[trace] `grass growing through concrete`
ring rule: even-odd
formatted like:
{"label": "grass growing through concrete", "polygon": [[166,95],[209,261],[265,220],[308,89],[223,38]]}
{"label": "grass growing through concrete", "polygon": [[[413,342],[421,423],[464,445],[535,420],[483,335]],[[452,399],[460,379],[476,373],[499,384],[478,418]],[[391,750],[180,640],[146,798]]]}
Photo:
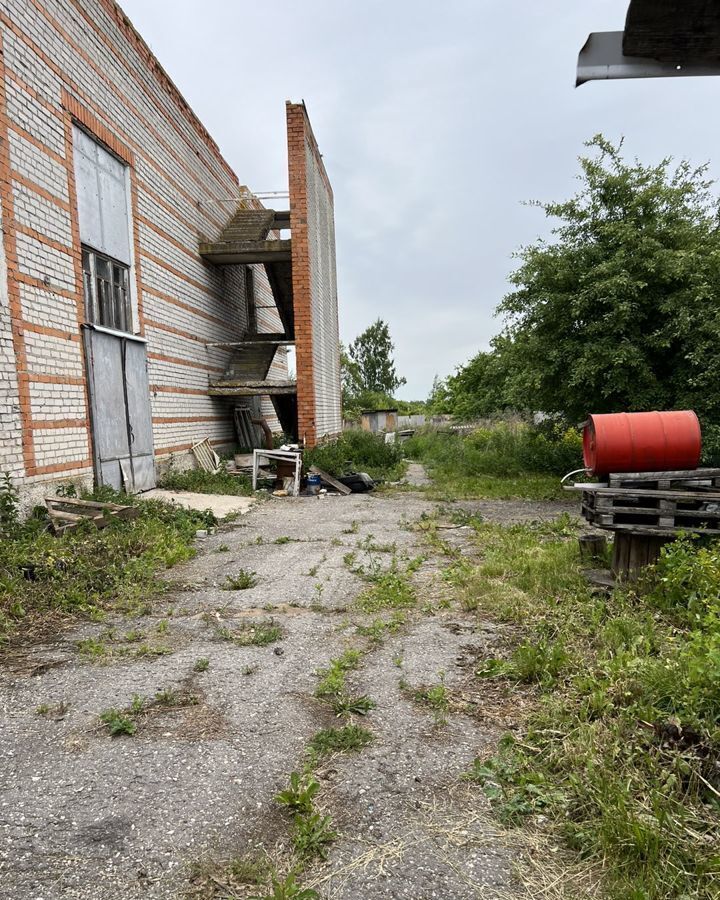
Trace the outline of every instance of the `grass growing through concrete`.
{"label": "grass growing through concrete", "polygon": [[148,610],[148,602],[165,590],[165,583],[157,573],[194,555],[193,542],[196,530],[215,522],[210,514],[185,510],[155,501],[147,501],[102,489],[90,498],[136,505],[141,512],[137,519],[126,521],[115,521],[99,532],[91,523],[81,523],[76,530],[57,537],[49,532],[46,515],[42,512],[22,525],[16,517],[8,519],[0,546],[0,642],[58,624],[60,620],[75,617],[101,619],[108,610],[138,613]]}
{"label": "grass growing through concrete", "polygon": [[447,724],[450,707],[450,699],[448,690],[444,682],[444,678],[441,672],[441,681],[432,685],[422,686],[414,689],[406,688],[413,700],[417,703],[430,709],[434,716],[437,726],[443,726]]}
{"label": "grass growing through concrete", "polygon": [[235,630],[224,626],[217,627],[216,632],[219,638],[232,642],[241,647],[254,646],[265,646],[280,641],[283,637],[283,628],[271,618],[267,620],[242,622]]}
{"label": "grass growing through concrete", "polygon": [[361,726],[353,724],[349,724],[341,727],[324,729],[317,732],[310,741],[308,747],[311,758],[315,763],[327,756],[336,753],[358,752],[374,740],[371,732]]}
{"label": "grass growing through concrete", "polygon": [[134,695],[129,707],[121,710],[110,708],[101,712],[99,718],[101,724],[105,726],[112,737],[123,735],[131,736],[136,734],[140,722],[159,710],[169,710],[182,709],[197,705],[199,701],[198,697],[190,692],[173,689],[161,689],[152,697],[147,698],[139,695]]}
{"label": "grass growing through concrete", "polygon": [[244,476],[232,475],[222,470],[217,473],[208,473],[201,469],[194,469],[180,472],[172,470],[166,473],[159,482],[159,487],[168,490],[198,493],[240,496],[249,496],[253,495],[251,478]]}
{"label": "grass growing through concrete", "polygon": [[374,577],[372,585],[356,599],[355,604],[358,609],[365,613],[374,614],[386,609],[400,610],[415,607],[417,603],[417,597],[416,592],[407,574],[394,568]]}
{"label": "grass growing through concrete", "polygon": [[603,875],[603,895],[614,900],[661,900],[716,897],[720,847],[720,606],[720,546],[681,541],[667,548],[644,592],[620,587],[608,596],[591,592],[580,574],[575,541],[566,522],[540,526],[475,525],[481,559],[472,569],[454,573],[455,587],[467,606],[523,627],[526,635],[510,650],[478,667],[477,678],[535,685],[539,700],[522,733],[508,733],[495,757],[478,759],[469,777],[482,785],[501,819],[508,824],[533,823],[541,813],[550,829]]}
{"label": "grass growing through concrete", "polygon": [[221,586],[223,590],[246,590],[254,587],[258,584],[256,573],[242,568],[234,575],[228,575],[225,581]]}
{"label": "grass growing through concrete", "polygon": [[362,651],[355,649],[348,649],[339,657],[330,660],[328,666],[317,670],[316,674],[319,680],[315,690],[315,696],[319,698],[337,697],[345,693],[346,683],[345,674],[360,667],[362,656]]}

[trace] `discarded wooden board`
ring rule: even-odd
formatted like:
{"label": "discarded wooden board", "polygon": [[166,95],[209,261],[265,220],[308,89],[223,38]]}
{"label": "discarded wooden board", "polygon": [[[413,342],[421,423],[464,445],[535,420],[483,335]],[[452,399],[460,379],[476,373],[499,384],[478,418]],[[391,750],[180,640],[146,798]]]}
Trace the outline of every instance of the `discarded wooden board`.
{"label": "discarded wooden board", "polygon": [[320,477],[322,481],[343,495],[347,495],[352,493],[351,489],[324,471],[315,466],[311,466],[309,472]]}
{"label": "discarded wooden board", "polygon": [[220,458],[212,448],[208,438],[205,439],[192,446],[191,450],[201,468],[208,473],[215,474],[220,470],[221,462]]}
{"label": "discarded wooden board", "polygon": [[61,534],[74,529],[83,521],[90,521],[99,529],[106,527],[112,520],[122,519],[127,520],[136,518],[140,512],[138,507],[105,502],[91,501],[65,497],[46,497],[45,501],[53,529],[56,534]]}

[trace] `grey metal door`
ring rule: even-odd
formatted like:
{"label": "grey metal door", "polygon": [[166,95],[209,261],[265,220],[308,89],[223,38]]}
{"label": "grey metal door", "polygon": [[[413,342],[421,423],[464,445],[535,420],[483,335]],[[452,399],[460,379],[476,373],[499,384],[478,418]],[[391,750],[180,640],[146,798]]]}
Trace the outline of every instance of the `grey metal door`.
{"label": "grey metal door", "polygon": [[154,487],[156,483],[146,348],[145,341],[130,335],[121,335],[86,324],[84,331],[93,440],[93,453],[97,483],[132,492],[143,491]]}

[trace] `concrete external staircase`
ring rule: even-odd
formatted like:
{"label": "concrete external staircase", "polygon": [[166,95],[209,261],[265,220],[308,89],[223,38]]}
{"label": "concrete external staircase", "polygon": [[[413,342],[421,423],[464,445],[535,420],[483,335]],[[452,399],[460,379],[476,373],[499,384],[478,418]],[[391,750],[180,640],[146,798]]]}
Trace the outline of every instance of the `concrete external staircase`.
{"label": "concrete external staircase", "polygon": [[238,209],[215,242],[200,242],[200,254],[207,262],[220,266],[263,264],[283,329],[280,333],[263,333],[253,330],[245,335],[243,340],[211,345],[235,351],[223,377],[210,383],[209,392],[211,396],[245,398],[266,395],[270,396],[283,429],[288,434],[295,435],[297,431],[297,390],[296,381],[269,379],[268,375],[277,349],[282,346],[295,345],[295,326],[292,279],[291,240],[269,239],[270,232],[290,228],[290,213],[265,209]]}

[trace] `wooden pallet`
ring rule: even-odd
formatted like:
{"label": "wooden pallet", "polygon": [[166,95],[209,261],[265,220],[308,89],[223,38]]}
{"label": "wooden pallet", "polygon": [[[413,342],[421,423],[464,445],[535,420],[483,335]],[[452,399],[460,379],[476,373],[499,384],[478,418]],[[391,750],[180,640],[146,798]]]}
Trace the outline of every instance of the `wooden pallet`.
{"label": "wooden pallet", "polygon": [[595,526],[611,530],[633,532],[638,534],[663,535],[684,531],[720,534],[720,469],[700,469],[689,471],[681,471],[610,474],[606,482],[575,484],[570,489],[582,492],[582,513],[585,519]]}
{"label": "wooden pallet", "polygon": [[61,534],[75,529],[83,521],[91,521],[94,526],[99,529],[106,527],[111,521],[119,519],[134,519],[140,514],[139,507],[62,497],[46,497],[45,501],[53,529],[56,534]]}
{"label": "wooden pallet", "polygon": [[706,469],[654,472],[617,473],[608,475],[607,487],[654,489],[663,490],[681,490],[685,489],[701,491],[711,491],[720,488],[720,468],[704,468]]}

